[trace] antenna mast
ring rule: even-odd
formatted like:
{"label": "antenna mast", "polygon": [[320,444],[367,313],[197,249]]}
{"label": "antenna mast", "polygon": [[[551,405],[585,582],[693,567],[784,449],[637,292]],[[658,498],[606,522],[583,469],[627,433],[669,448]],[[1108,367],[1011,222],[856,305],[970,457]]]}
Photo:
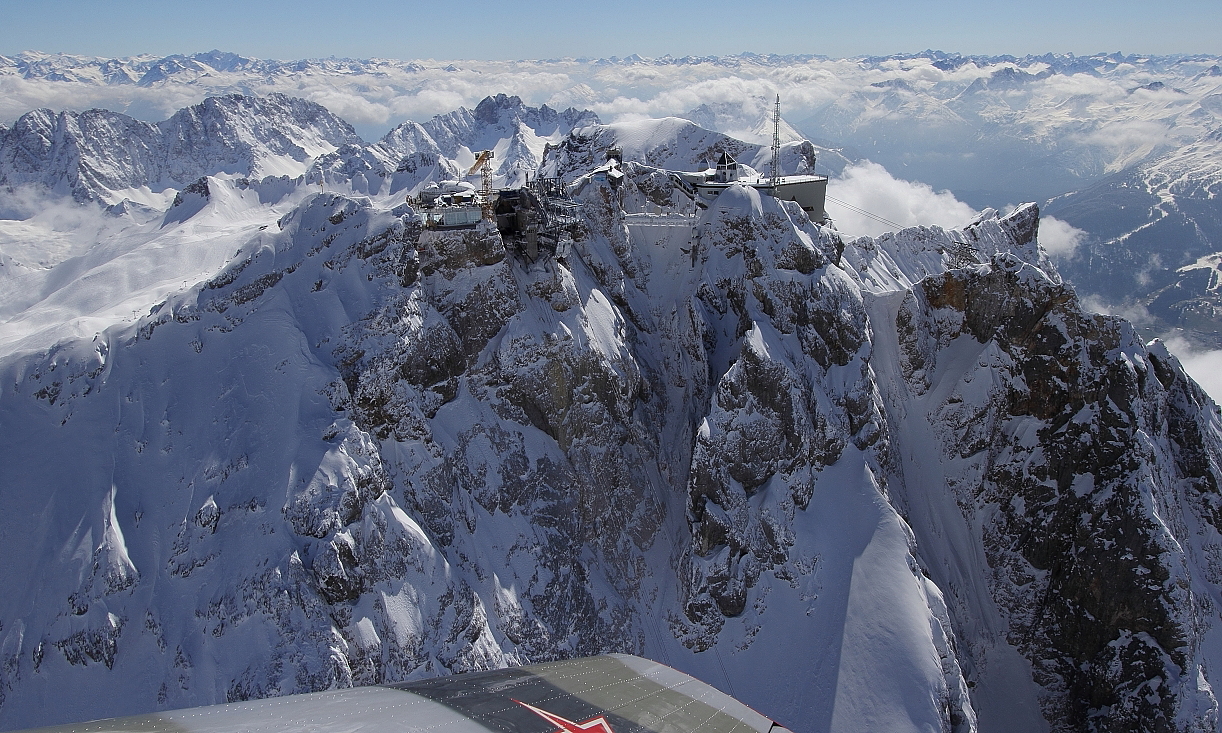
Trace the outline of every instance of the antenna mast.
{"label": "antenna mast", "polygon": [[774,116],[774,131],[772,145],[771,186],[775,189],[779,182],[779,156],[781,147],[780,138],[780,101],[779,94],[777,94],[775,103]]}

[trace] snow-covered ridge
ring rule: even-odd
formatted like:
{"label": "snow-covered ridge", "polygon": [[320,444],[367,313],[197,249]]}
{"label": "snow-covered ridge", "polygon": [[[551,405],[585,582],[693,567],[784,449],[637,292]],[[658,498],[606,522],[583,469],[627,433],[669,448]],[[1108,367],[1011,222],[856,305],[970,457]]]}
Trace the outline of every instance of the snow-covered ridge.
{"label": "snow-covered ridge", "polygon": [[125,198],[153,200],[154,195],[169,188],[180,189],[205,175],[230,174],[252,177],[302,174],[312,159],[345,144],[361,142],[350,126],[319,105],[277,94],[263,99],[239,96],[215,97],[181,111],[164,121],[153,125],[102,109],[80,113],[37,110],[21,116],[0,138],[0,185],[10,190],[34,184],[79,201],[97,200],[110,205]]}
{"label": "snow-covered ridge", "polygon": [[[265,228],[305,196],[322,188],[400,200],[432,181],[463,178],[477,150],[496,150],[496,185],[520,184],[536,168],[547,145],[558,144],[574,125],[597,124],[592,113],[527,107],[517,97],[491,96],[473,110],[462,109],[420,124],[408,121],[374,144],[363,143],[347,124],[317,104],[276,94],[266,98],[233,95],[208,99],[155,125],[101,109],[81,113],[38,110],[22,116],[10,131],[0,131],[0,318],[0,353],[44,348],[61,338],[99,331],[114,323],[135,319],[166,296],[212,277],[252,234]],[[183,246],[206,239],[211,247]]]}
{"label": "snow-covered ridge", "polygon": [[193,80],[218,73],[244,73],[262,75],[325,71],[336,73],[363,71],[385,64],[408,69],[421,68],[417,65],[375,60],[321,59],[286,61],[252,59],[228,52],[213,51],[188,55],[176,54],[164,57],[147,55],[119,58],[106,58],[62,53],[54,54],[29,51],[9,56],[0,56],[0,73],[16,74],[26,79],[45,79],[51,81],[97,84],[150,86],[176,79]]}
{"label": "snow-covered ridge", "polygon": [[[1217,99],[1222,90],[1222,58],[1209,56],[1151,56],[1135,54],[972,56],[932,51],[857,59],[754,55],[701,58],[560,59],[524,61],[413,61],[385,59],[258,60],[220,52],[158,58],[106,59],[39,53],[18,54],[0,62],[0,125],[10,126],[30,108],[115,109],[143,121],[163,120],[180,108],[223,93],[259,96],[282,93],[318,102],[352,124],[366,140],[378,140],[406,118],[422,122],[461,106],[473,111],[486,96],[515,95],[531,108],[591,110],[606,124],[677,115],[745,142],[767,142],[769,129],[759,130],[779,92],[786,121],[802,136],[838,153],[820,153],[823,174],[840,172],[845,159],[869,159],[906,178],[950,190],[975,209],[1002,208],[1024,200],[1045,200],[1090,186],[1105,177],[1201,144],[1222,125]],[[352,149],[333,162],[336,181],[365,179],[366,191],[412,188],[429,176],[452,176],[465,171],[466,154],[436,156],[421,131],[404,129],[398,142],[412,146],[412,153],[387,140],[388,150]],[[551,137],[529,130],[514,147],[536,159]],[[1167,227],[1174,246],[1192,247],[1190,225]],[[495,163],[506,181],[523,173],[501,150]],[[1069,222],[1093,234],[1088,214]],[[1161,265],[1171,272],[1198,257]],[[1125,269],[1140,272],[1144,264],[1125,263]]]}
{"label": "snow-covered ridge", "polygon": [[275,93],[267,98],[233,95],[209,98],[154,125],[105,110],[57,113],[43,109],[23,114],[9,130],[0,130],[0,185],[12,189],[33,185],[58,195],[69,194],[76,200],[116,204],[125,199],[156,207],[167,190],[172,194],[204,176],[226,174],[256,179],[272,176],[298,177],[309,172],[309,182],[324,184],[330,179],[343,188],[362,190],[369,193],[393,193],[429,180],[462,178],[480,150],[493,150],[497,185],[521,185],[538,166],[547,146],[559,144],[573,127],[599,123],[596,115],[587,111],[527,107],[518,97],[488,97],[472,110],[462,108],[420,124],[407,121],[370,146],[360,139],[348,124],[319,105]]}
{"label": "snow-covered ridge", "polygon": [[311,182],[328,183],[370,194],[398,192],[405,189],[413,193],[430,181],[465,178],[480,151],[493,150],[493,182],[498,187],[520,186],[536,171],[548,147],[559,144],[572,129],[600,122],[594,113],[570,108],[558,113],[545,104],[537,108],[525,105],[519,97],[501,94],[484,98],[472,111],[464,107],[421,123],[408,121],[389,131],[378,143],[368,146],[348,146],[317,161],[308,177]]}
{"label": "snow-covered ridge", "polygon": [[[675,118],[601,126],[593,113],[526,106],[519,98],[500,95],[421,123],[405,122],[373,145],[362,142],[341,121],[314,104],[276,95],[266,99],[235,96],[212,98],[155,126],[100,109],[83,113],[36,111],[23,116],[8,135],[0,136],[0,179],[10,188],[0,194],[0,253],[9,258],[0,275],[7,285],[0,297],[0,352],[46,347],[58,339],[137,317],[167,294],[205,280],[232,257],[239,241],[269,224],[309,193],[324,189],[376,197],[389,205],[435,181],[464,178],[477,150],[495,150],[495,186],[519,185],[537,169],[550,176],[559,164],[567,177],[589,170],[607,147],[618,147],[627,159],[693,171],[725,149],[759,164],[769,151]],[[822,149],[797,141],[784,147],[781,167],[788,172],[808,171]],[[74,200],[109,204],[104,217],[58,200],[66,193]],[[214,246],[204,252],[181,244],[206,235]]]}
{"label": "snow-covered ridge", "polygon": [[[491,228],[423,230],[419,212],[339,166],[381,146],[350,142],[312,162],[303,179],[215,174],[187,184],[164,210],[109,215],[97,249],[51,267],[40,309],[10,299],[0,379],[0,464],[9,467],[1,494],[0,635],[0,726],[6,728],[433,675],[602,651],[642,652],[716,683],[795,730],[1127,730],[1151,720],[1169,730],[1215,729],[1220,593],[1222,428],[1215,408],[1160,344],[1144,345],[1124,320],[1086,313],[1040,248],[1038,207],[988,213],[956,230],[922,226],[851,242],[756,189],[733,186],[697,215],[657,228],[634,225],[636,212],[683,205],[682,192],[657,166],[694,167],[708,150],[732,145],[745,161],[760,148],[675,118],[602,125],[493,98],[484,112],[403,129],[402,140],[427,133],[439,171],[452,163],[437,140],[448,130],[466,146],[575,125],[541,157],[539,172],[571,179],[610,146],[623,151],[625,176],[617,186],[591,178],[580,191],[581,233],[533,262]],[[57,326],[56,317],[87,310],[96,316]],[[73,289],[71,276],[110,264]]]}

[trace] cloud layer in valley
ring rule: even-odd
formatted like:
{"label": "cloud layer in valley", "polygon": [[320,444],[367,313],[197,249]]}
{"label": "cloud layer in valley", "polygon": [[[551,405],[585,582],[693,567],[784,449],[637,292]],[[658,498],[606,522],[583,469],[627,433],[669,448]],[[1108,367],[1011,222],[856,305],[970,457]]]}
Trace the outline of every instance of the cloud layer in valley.
{"label": "cloud layer in valley", "polygon": [[1222,350],[1202,350],[1195,347],[1187,340],[1181,337],[1174,336],[1165,340],[1166,347],[1180,359],[1185,370],[1210,396],[1217,403],[1222,405]]}
{"label": "cloud layer in valley", "polygon": [[[1049,63],[1038,60],[979,59],[948,62],[933,55],[885,59],[776,58],[753,56],[644,60],[455,61],[335,60],[269,62],[214,53],[176,59],[172,65],[148,56],[114,60],[31,52],[0,58],[0,123],[8,124],[31,108],[80,109],[99,106],[154,121],[212,94],[280,92],[320,102],[355,125],[363,135],[375,138],[406,119],[423,120],[462,106],[473,107],[485,96],[498,93],[516,94],[529,104],[591,108],[609,121],[630,117],[682,114],[701,105],[737,104],[749,124],[768,112],[773,96],[781,94],[786,118],[799,123],[831,105],[855,116],[904,118],[923,102],[943,107],[975,83],[988,87],[1023,115],[1009,124],[1027,126],[1034,136],[1074,133],[1075,140],[1122,156],[1169,135],[1176,138],[1192,136],[1210,120],[1168,119],[1168,113],[1192,110],[1196,95],[1163,93],[1140,88],[1154,80],[1175,78],[1187,83],[1217,60],[1207,59],[1149,64],[1109,61],[1086,65],[1095,73],[1051,73]],[[993,79],[999,72],[1007,80],[1004,88]]]}
{"label": "cloud layer in valley", "polygon": [[1039,234],[1039,241],[1046,251],[1055,257],[1071,257],[1087,236],[1087,232],[1057,218],[1044,215],[1041,219]]}
{"label": "cloud layer in valley", "polygon": [[884,232],[896,230],[897,226],[934,225],[949,228],[963,227],[980,213],[957,199],[948,191],[936,192],[927,184],[898,179],[879,164],[866,161],[846,167],[841,177],[835,181],[834,196],[830,197],[826,209],[840,231],[849,236],[875,236]]}

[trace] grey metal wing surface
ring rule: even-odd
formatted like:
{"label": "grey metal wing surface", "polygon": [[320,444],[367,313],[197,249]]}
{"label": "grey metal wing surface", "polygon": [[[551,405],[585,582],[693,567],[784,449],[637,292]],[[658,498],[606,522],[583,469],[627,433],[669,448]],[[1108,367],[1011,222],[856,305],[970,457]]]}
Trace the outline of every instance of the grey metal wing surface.
{"label": "grey metal wing surface", "polygon": [[730,696],[670,667],[634,656],[617,654],[452,676],[398,684],[322,692],[34,729],[39,733],[641,733],[786,733],[785,729]]}

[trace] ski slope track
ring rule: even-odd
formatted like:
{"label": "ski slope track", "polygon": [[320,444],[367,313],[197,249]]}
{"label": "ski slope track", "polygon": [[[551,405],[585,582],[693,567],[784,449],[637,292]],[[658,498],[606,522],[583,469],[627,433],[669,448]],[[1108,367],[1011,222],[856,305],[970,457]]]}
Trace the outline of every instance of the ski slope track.
{"label": "ski slope track", "polygon": [[[166,122],[85,153],[33,155],[16,167],[20,150],[83,151],[68,133],[83,117],[34,113],[22,130],[57,129],[50,137],[7,132],[0,148],[12,208],[34,192],[56,206],[3,222],[0,346],[0,546],[0,728],[8,729],[509,666],[607,651],[656,658],[727,691],[795,731],[1213,731],[1218,727],[1217,670],[1222,668],[1222,424],[1218,410],[1159,341],[1144,344],[1125,320],[1086,312],[1039,245],[1037,207],[985,214],[955,230],[924,226],[852,241],[753,188],[733,186],[685,225],[636,226],[634,216],[691,205],[661,165],[693,170],[715,148],[757,162],[762,148],[675,118],[606,124],[498,98],[366,145],[314,106],[283,98],[226,98],[180,113],[198,120],[227,105],[245,110],[242,126],[201,125],[203,158],[152,145]],[[403,195],[461,165],[474,149],[527,150],[502,157],[573,182],[612,144],[624,152],[621,185],[583,180],[580,236],[530,263],[489,226],[428,231]],[[159,161],[110,178],[82,174],[119,159]],[[801,170],[812,152],[796,140],[784,149],[785,173]],[[511,183],[525,166],[499,171]]]}

